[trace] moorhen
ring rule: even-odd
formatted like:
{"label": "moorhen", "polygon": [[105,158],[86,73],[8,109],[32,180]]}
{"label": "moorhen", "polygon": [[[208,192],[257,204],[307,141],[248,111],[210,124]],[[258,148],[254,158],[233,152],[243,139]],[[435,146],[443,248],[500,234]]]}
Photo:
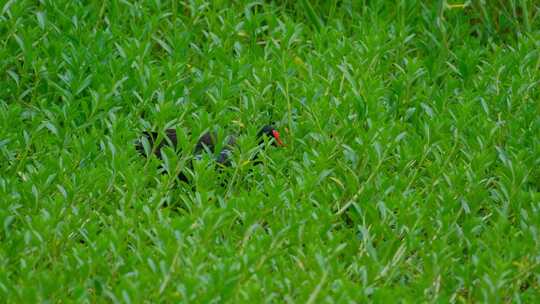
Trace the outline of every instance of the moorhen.
{"label": "moorhen", "polygon": [[[147,140],[154,155],[162,160],[161,149],[166,146],[170,146],[176,150],[178,144],[176,130],[174,129],[165,129],[165,138],[158,142],[158,132],[148,131],[144,131],[143,135]],[[215,150],[217,134],[215,133],[206,132],[198,139],[193,152],[194,159],[200,159],[205,151],[215,155]],[[257,134],[258,142],[259,146],[264,144],[266,138],[270,140],[272,146],[284,146],[284,145],[280,138],[279,132],[271,125],[266,125],[261,128]],[[223,148],[214,159],[216,163],[222,166],[229,166],[231,162],[230,158],[232,151],[236,144],[236,138],[233,134],[227,137],[226,143]],[[136,149],[142,156],[146,157],[148,156],[144,148],[143,141],[139,140],[136,144]],[[178,177],[181,181],[188,182],[187,176],[182,172],[180,172]],[[258,153],[253,157],[253,159],[257,157]],[[191,163],[189,165],[191,168]]]}

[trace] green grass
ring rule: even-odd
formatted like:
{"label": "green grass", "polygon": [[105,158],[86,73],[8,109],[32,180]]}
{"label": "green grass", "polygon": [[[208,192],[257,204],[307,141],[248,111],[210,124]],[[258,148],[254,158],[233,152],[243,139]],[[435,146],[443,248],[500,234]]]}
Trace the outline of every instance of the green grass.
{"label": "green grass", "polygon": [[[488,302],[538,302],[540,291],[540,6],[533,0],[456,2],[452,1],[213,1],[5,1],[0,1],[0,300],[9,303],[62,302],[225,302],[236,303],[283,302]],[[182,148],[191,150],[197,135],[207,129],[244,134],[234,157],[235,166],[218,175],[207,158],[195,165],[193,176],[197,191],[174,182],[175,175],[159,174],[157,160],[139,158],[133,144],[142,130],[175,127],[183,134]],[[255,146],[254,133],[269,120],[277,122],[287,148],[267,150],[262,167],[246,163]],[[179,170],[190,157],[168,149],[167,167]]]}

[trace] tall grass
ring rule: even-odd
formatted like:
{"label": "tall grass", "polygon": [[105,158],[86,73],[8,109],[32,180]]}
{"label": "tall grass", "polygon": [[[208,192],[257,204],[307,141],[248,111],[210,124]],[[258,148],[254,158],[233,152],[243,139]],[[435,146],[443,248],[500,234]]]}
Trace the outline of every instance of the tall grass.
{"label": "tall grass", "polygon": [[[336,1],[79,1],[19,0],[0,3],[0,298],[9,303],[58,302],[367,302],[537,302],[539,297],[540,208],[539,5],[534,1]],[[213,168],[210,155],[194,163],[191,185],[177,183],[175,174],[160,174],[158,160],[140,158],[132,145],[142,130],[177,128],[182,152],[192,150],[197,136],[206,130],[241,134],[232,167],[221,173]],[[261,167],[248,162],[256,147],[255,132],[268,121],[276,122],[288,147],[263,152]],[[167,149],[165,167],[183,170],[191,155]]]}

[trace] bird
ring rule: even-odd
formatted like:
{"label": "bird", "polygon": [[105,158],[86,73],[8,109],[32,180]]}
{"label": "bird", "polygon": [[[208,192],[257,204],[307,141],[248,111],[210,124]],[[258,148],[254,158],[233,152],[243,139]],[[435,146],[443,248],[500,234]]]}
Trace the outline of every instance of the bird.
{"label": "bird", "polygon": [[[214,132],[205,132],[197,141],[192,153],[194,159],[201,159],[204,152],[214,155],[214,161],[221,167],[226,167],[231,165],[231,158],[232,152],[236,144],[236,135],[229,135],[226,140],[224,146],[218,154],[215,154],[217,134]],[[144,131],[141,137],[136,144],[136,150],[144,157],[148,157],[143,142],[145,137],[153,153],[158,159],[162,160],[162,149],[167,146],[177,149],[178,143],[178,137],[175,129],[166,129],[164,133],[165,137],[158,142],[159,138],[159,133],[154,131]],[[265,140],[270,140],[270,145],[276,147],[281,147],[285,146],[281,139],[280,134],[272,123],[264,126],[257,132],[258,144],[260,146],[264,145]],[[181,171],[178,176],[179,180],[189,183],[189,178]],[[258,151],[253,158],[254,159],[258,158]],[[187,164],[191,167],[191,162]],[[256,164],[260,162],[255,161]]]}

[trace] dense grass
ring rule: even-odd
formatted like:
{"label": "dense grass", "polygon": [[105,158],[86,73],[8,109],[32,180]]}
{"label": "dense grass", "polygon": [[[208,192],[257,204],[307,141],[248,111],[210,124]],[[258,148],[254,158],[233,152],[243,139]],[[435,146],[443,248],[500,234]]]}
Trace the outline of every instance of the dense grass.
{"label": "dense grass", "polygon": [[[475,1],[462,4],[443,1],[276,1],[132,1],[19,0],[0,3],[0,300],[8,302],[143,302],[344,302],[355,301],[454,302],[534,302],[540,299],[540,8],[536,1]],[[233,167],[218,175],[206,158],[196,164],[192,175],[196,189],[174,182],[175,174],[159,174],[157,160],[139,158],[132,144],[142,130],[175,127],[185,138],[182,148],[191,150],[197,135],[208,129],[243,134]],[[247,162],[255,147],[254,133],[269,120],[276,121],[288,147],[266,151],[262,167]],[[169,150],[166,167],[181,169],[190,156]]]}

